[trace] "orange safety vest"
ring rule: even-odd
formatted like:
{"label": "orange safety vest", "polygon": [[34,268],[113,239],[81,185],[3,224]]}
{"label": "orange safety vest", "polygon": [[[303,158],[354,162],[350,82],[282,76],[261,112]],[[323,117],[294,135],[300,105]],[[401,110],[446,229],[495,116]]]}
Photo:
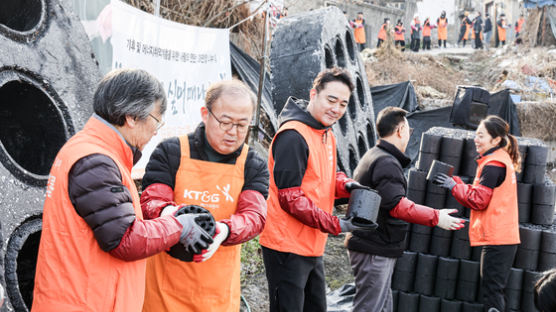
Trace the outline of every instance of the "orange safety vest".
{"label": "orange safety vest", "polygon": [[465,35],[464,33],[463,39],[468,40],[470,35],[470,31],[471,27],[469,23],[466,22],[466,17],[464,17],[463,22],[466,28],[465,31]]}
{"label": "orange safety vest", "polygon": [[[404,32],[403,34],[404,27],[402,26],[397,26],[395,27],[394,40],[397,41],[404,41]],[[399,34],[396,32],[400,32]]]}
{"label": "orange safety vest", "polygon": [[432,29],[430,25],[429,23],[429,25],[425,25],[423,28],[423,37],[430,37],[431,35],[431,29]]}
{"label": "orange safety vest", "polygon": [[[362,44],[366,43],[366,36],[362,18],[361,20],[357,19],[354,23],[356,27],[355,29],[354,27],[354,35],[356,43]],[[363,27],[357,27],[361,25]]]}
{"label": "orange safety vest", "polygon": [[519,230],[517,192],[517,186],[516,177],[513,164],[509,155],[505,150],[501,148],[489,155],[483,157],[478,160],[478,166],[476,176],[473,185],[476,186],[480,184],[480,177],[483,169],[490,161],[497,161],[504,164],[506,168],[506,177],[503,183],[499,186],[494,188],[491,200],[485,210],[471,210],[469,233],[469,237],[471,246],[493,245],[508,245],[520,243]]}
{"label": "orange safety vest", "polygon": [[386,24],[383,24],[380,29],[378,35],[378,39],[385,40],[386,40],[387,35],[386,30]]}
{"label": "orange safety vest", "polygon": [[[506,28],[499,26],[497,22],[498,35],[499,41],[506,41]],[[504,21],[502,21],[502,26],[505,26],[506,24],[506,22]]]}
{"label": "orange safety vest", "polygon": [[[231,246],[220,246],[214,255],[207,261],[200,263],[181,261],[163,252],[148,259],[145,298],[143,311],[185,311],[224,312],[239,311],[240,301],[240,258],[241,244]],[[176,181],[174,191],[174,201],[178,204],[192,204],[201,206],[210,211],[216,221],[227,219],[236,212],[238,199],[244,184],[244,167],[248,151],[248,146],[244,145],[242,151],[235,164],[219,163],[200,160],[190,158],[189,138],[185,135],[180,137],[181,156],[180,165],[176,174]]]}
{"label": "orange safety vest", "polygon": [[[307,143],[309,150],[309,155],[306,171],[301,184],[301,189],[310,200],[318,207],[328,213],[332,213],[335,195],[336,157],[336,141],[335,137],[330,129],[315,129],[299,121],[289,121],[281,126],[275,137],[280,133],[289,129],[293,129],[300,133]],[[303,256],[316,257],[323,255],[328,235],[315,228],[303,224],[281,208],[278,199],[278,190],[273,177],[274,159],[270,152],[268,165],[270,173],[270,181],[267,218],[265,227],[260,237],[260,244],[268,248],[279,251],[292,253]],[[272,151],[274,140],[268,150]]]}
{"label": "orange safety vest", "polygon": [[525,20],[523,19],[525,18],[521,18],[519,19],[518,19],[516,28],[516,32],[519,33],[521,32],[522,28],[522,26]]}
{"label": "orange safety vest", "polygon": [[438,40],[447,40],[447,18],[439,18],[438,27]]}
{"label": "orange safety vest", "polygon": [[95,117],[90,117],[83,130],[74,136],[62,147],[52,165],[47,187],[43,215],[43,224],[36,269],[34,294],[32,308],[32,312],[49,311],[140,311],[143,303],[145,280],[145,260],[123,261],[100,249],[92,230],[82,217],[78,215],[68,195],[68,173],[79,159],[92,154],[102,154],[111,158],[118,166],[122,179],[122,184],[130,191],[137,219],[143,219],[138,193],[130,174],[133,163],[133,157],[131,149],[117,131]]}

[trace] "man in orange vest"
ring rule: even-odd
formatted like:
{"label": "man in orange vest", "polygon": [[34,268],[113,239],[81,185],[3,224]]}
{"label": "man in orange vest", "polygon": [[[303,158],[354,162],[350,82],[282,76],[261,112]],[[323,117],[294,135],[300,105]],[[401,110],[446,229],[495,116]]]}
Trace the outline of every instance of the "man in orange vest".
{"label": "man in orange vest", "polygon": [[405,39],[404,37],[405,33],[405,29],[403,25],[402,19],[398,19],[397,24],[394,29],[394,33],[395,47],[398,47],[398,44],[401,48],[402,52],[405,51]]}
{"label": "man in orange vest", "polygon": [[509,28],[506,21],[505,15],[503,12],[500,16],[500,18],[497,22],[498,42],[497,40],[496,47],[498,47],[500,43],[503,47],[505,45],[506,39],[506,29]]}
{"label": "man in orange vest", "polygon": [[359,46],[361,52],[366,46],[365,21],[363,17],[363,12],[358,12],[357,17],[357,18],[350,22],[351,27],[354,28],[354,33],[355,41]]}
{"label": "man in orange vest", "polygon": [[167,103],[163,86],[158,80],[143,70],[117,70],[108,74],[100,83],[94,95],[94,113],[83,129],[71,138],[60,150],[53,163],[47,185],[43,216],[43,224],[36,269],[32,311],[142,311],[145,286],[145,259],[180,243],[190,249],[206,249],[213,239],[197,224],[196,219],[210,217],[207,215],[188,214],[176,217],[169,215],[151,220],[144,220],[137,191],[131,176],[131,168],[139,159],[143,148],[160,127]]}
{"label": "man in orange vest", "polygon": [[431,33],[432,29],[436,27],[435,25],[431,25],[430,23],[430,19],[427,17],[424,22],[423,27],[423,50],[430,50],[431,42]]}
{"label": "man in orange vest", "polygon": [[446,48],[447,34],[447,30],[448,20],[446,16],[446,12],[444,10],[441,12],[441,16],[437,19],[438,35],[438,42],[439,48],[441,48],[443,43],[444,48]]}
{"label": "man in orange vest", "polygon": [[525,22],[524,15],[522,14],[520,14],[520,16],[518,20],[517,20],[515,24],[516,38],[518,38],[522,30],[524,22]]}
{"label": "man in orange vest", "polygon": [[385,18],[383,23],[379,31],[378,36],[377,48],[379,48],[382,42],[384,42],[387,38],[387,31],[389,30],[390,20],[389,18]]}
{"label": "man in orange vest", "polygon": [[175,311],[238,312],[240,303],[240,256],[241,244],[257,236],[262,230],[265,223],[269,176],[266,161],[257,154],[255,150],[244,143],[254,111],[255,95],[245,84],[237,80],[217,82],[209,87],[201,113],[202,121],[193,133],[165,140],[157,146],[150,159],[142,182],[144,190],[141,197],[141,203],[148,219],[168,214],[173,215],[180,205],[198,205],[208,210],[215,217],[217,233],[207,252],[194,256],[194,262],[184,262],[165,253],[161,253],[147,260],[146,290],[143,311]]}
{"label": "man in orange vest", "polygon": [[290,97],[280,115],[281,125],[269,148],[270,192],[268,202],[268,213],[266,226],[260,237],[268,284],[270,303],[270,311],[326,311],[326,304],[323,256],[328,234],[337,235],[341,232],[347,232],[360,228],[353,224],[350,219],[340,219],[332,214],[335,198],[349,197],[350,190],[363,187],[349,178],[342,172],[336,170],[336,140],[331,128],[345,113],[353,87],[352,79],[348,72],[338,67],[322,71],[314,80],[309,102]]}

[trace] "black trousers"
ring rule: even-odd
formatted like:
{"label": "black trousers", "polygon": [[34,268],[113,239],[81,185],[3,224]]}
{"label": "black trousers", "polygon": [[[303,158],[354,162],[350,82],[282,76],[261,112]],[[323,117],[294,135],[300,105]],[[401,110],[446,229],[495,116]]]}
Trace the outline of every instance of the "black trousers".
{"label": "black trousers", "polygon": [[479,32],[478,34],[476,31],[475,36],[475,48],[478,49],[482,48],[482,42],[480,37],[481,33]]}
{"label": "black trousers", "polygon": [[442,48],[442,41],[443,43],[444,48],[446,48],[446,40],[438,40],[439,49],[441,46]]}
{"label": "black trousers", "polygon": [[420,38],[412,38],[411,40],[410,49],[413,51],[417,52],[419,51],[420,43]]}
{"label": "black trousers", "polygon": [[286,253],[263,247],[262,246],[264,264],[268,283],[270,307],[270,312],[286,311],[289,312],[326,312],[327,308],[326,300],[324,266],[322,257],[306,257],[290,253]]}
{"label": "black trousers", "polygon": [[383,41],[384,43],[384,40],[380,39],[378,39],[377,44],[376,48],[377,47],[378,49]]}
{"label": "black trousers", "polygon": [[358,43],[359,49],[361,51],[362,51],[366,48],[366,44],[364,43]]}
{"label": "black trousers", "polygon": [[482,297],[482,302],[484,305],[484,311],[487,311],[491,308],[495,308],[499,311],[505,311],[505,299],[504,290],[506,286],[517,249],[517,245],[491,245],[482,247],[480,266]]}
{"label": "black trousers", "polygon": [[431,40],[430,36],[424,36],[423,39],[423,44],[422,49],[425,50],[430,50],[431,48],[430,49],[431,44]]}
{"label": "black trousers", "polygon": [[405,51],[405,41],[403,40],[396,40],[395,43],[395,47],[398,47],[398,45],[400,46],[402,51]]}

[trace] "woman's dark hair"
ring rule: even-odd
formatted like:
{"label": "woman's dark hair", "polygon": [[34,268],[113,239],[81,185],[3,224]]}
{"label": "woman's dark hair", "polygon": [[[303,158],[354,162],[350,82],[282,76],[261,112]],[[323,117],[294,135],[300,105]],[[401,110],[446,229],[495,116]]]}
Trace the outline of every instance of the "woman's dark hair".
{"label": "woman's dark hair", "polygon": [[489,115],[483,120],[481,122],[485,127],[489,134],[493,139],[499,137],[501,138],[499,145],[499,147],[505,148],[511,158],[516,172],[521,172],[521,158],[518,145],[517,140],[513,135],[509,134],[509,124],[501,118],[497,116],[493,115]]}
{"label": "woman's dark hair", "polygon": [[544,273],[542,277],[537,281],[534,287],[534,302],[537,309],[542,312],[551,312],[556,311],[556,269],[552,269]]}

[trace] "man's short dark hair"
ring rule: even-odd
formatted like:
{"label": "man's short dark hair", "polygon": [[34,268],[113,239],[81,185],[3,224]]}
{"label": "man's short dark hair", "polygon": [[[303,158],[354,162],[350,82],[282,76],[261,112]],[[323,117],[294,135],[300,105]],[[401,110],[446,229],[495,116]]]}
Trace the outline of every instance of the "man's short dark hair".
{"label": "man's short dark hair", "polygon": [[393,134],[399,124],[405,120],[405,116],[407,115],[407,111],[403,109],[397,107],[393,107],[389,106],[381,110],[378,114],[376,124],[378,134],[380,138],[387,137]]}
{"label": "man's short dark hair", "polygon": [[322,70],[317,76],[313,82],[313,87],[318,93],[325,88],[326,84],[330,82],[337,81],[343,83],[348,86],[351,92],[353,91],[354,87],[351,76],[349,72],[341,68],[333,67],[333,68]]}

